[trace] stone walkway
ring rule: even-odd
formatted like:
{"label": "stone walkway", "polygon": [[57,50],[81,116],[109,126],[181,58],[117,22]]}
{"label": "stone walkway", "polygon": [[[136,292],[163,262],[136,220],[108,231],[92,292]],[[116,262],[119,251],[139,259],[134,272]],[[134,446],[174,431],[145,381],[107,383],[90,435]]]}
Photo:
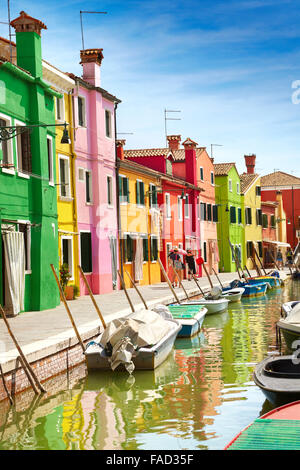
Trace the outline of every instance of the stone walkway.
{"label": "stone walkway", "polygon": [[[27,312],[9,319],[11,328],[29,361],[37,360],[77,343],[77,339],[64,305],[62,304],[56,308],[39,312]],[[93,304],[89,296],[82,296],[75,300],[68,302],[74,320],[83,341],[98,334],[102,329],[100,320]],[[131,313],[131,309],[125,295],[124,291],[115,291],[111,293],[95,296],[96,301],[106,322],[121,316]],[[166,282],[139,288],[149,308],[160,303],[167,304],[171,303],[175,300]],[[17,356],[17,352],[4,324],[0,318],[0,361],[3,365],[4,371],[10,369]],[[143,303],[132,287],[128,292],[136,310],[144,308]],[[194,281],[185,280],[183,284],[189,295],[201,294]],[[239,278],[237,273],[220,273],[219,277],[223,285],[227,285],[231,280]],[[207,278],[203,277],[198,281],[202,289],[209,290],[210,286]],[[175,292],[180,300],[186,298],[182,288],[176,288]],[[214,275],[212,279],[214,286],[221,286]],[[252,270],[251,275],[257,274]]]}

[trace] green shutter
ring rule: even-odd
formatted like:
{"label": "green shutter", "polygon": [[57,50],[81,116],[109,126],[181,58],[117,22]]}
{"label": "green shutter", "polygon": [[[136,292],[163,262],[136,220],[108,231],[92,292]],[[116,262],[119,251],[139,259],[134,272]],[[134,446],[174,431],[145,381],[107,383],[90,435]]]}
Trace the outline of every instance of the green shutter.
{"label": "green shutter", "polygon": [[143,205],[145,204],[145,200],[144,187],[144,183],[142,182],[140,182],[140,204]]}
{"label": "green shutter", "polygon": [[149,261],[149,253],[148,242],[148,238],[144,237],[143,240],[143,260],[145,261]]}
{"label": "green shutter", "polygon": [[140,190],[139,181],[136,181],[136,204],[138,204],[139,206],[140,202]]}

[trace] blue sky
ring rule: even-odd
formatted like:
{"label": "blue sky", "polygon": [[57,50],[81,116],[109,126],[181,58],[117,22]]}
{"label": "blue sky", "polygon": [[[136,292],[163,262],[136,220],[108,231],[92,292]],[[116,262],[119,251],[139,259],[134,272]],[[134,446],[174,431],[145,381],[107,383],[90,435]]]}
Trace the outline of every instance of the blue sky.
{"label": "blue sky", "polygon": [[[278,169],[300,176],[300,104],[293,103],[292,94],[297,90],[292,88],[293,81],[300,80],[300,0],[154,0],[134,1],[106,0],[100,1],[54,0],[50,2],[11,0],[11,19],[15,18],[21,10],[44,21],[48,28],[43,34],[43,57],[62,70],[80,75],[79,52],[82,47],[79,10],[108,11],[106,15],[83,15],[85,47],[102,47],[104,55],[102,66],[102,86],[123,100],[118,109],[118,132],[134,134],[118,136],[126,139],[128,148],[160,147],[165,145],[164,109],[181,110],[175,114],[169,113],[168,117],[181,117],[179,121],[167,121],[168,134],[181,134],[183,139],[190,137],[211,152],[211,144],[223,145],[213,147],[215,162],[236,161],[239,171],[244,171],[244,154],[253,153],[257,154],[257,172],[265,174]],[[0,3],[1,22],[7,20],[6,0]],[[0,24],[0,35],[8,37],[7,26]]]}

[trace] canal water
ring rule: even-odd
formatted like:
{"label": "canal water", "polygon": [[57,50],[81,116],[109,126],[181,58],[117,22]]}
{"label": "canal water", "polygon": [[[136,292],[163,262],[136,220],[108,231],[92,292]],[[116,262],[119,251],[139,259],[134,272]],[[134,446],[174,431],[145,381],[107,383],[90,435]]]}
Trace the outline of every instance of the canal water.
{"label": "canal water", "polygon": [[0,404],[0,449],[36,449],[135,450],[139,449],[156,450],[212,450],[221,449],[243,428],[255,419],[273,408],[252,380],[253,367],[269,353],[276,351],[276,338],[275,325],[280,316],[280,309],[283,302],[300,299],[300,282],[289,280],[284,288],[271,291],[265,296],[251,299],[243,299],[241,303],[231,304],[228,311],[206,317],[199,335],[191,339],[177,339],[172,355],[156,370],[144,372],[137,371],[130,377],[124,373],[106,372],[86,375],[85,366],[81,366],[64,375],[47,382],[47,395],[39,398],[33,397],[31,392],[20,397],[15,407],[9,407],[7,403]]}

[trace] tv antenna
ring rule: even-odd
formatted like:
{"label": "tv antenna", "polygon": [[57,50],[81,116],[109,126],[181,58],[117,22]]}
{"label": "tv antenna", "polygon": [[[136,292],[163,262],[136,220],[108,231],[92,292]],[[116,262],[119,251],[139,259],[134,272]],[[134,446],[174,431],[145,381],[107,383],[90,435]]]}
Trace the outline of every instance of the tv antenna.
{"label": "tv antenna", "polygon": [[12,39],[11,26],[10,21],[11,23],[10,16],[10,0],[7,0],[8,19],[8,22],[0,22],[1,24],[5,24],[8,25],[9,33],[9,38],[10,56],[10,61],[12,64]]}
{"label": "tv antenna", "polygon": [[80,11],[80,19],[81,27],[82,45],[82,50],[84,50],[85,49],[84,44],[84,40],[83,23],[82,14],[107,14],[107,12],[93,11]]}
{"label": "tv antenna", "polygon": [[179,113],[182,111],[178,110],[169,110],[165,109],[164,111],[165,129],[166,146],[168,146],[167,139],[167,121],[170,120],[181,120],[181,118],[172,118],[167,116],[167,113]]}

